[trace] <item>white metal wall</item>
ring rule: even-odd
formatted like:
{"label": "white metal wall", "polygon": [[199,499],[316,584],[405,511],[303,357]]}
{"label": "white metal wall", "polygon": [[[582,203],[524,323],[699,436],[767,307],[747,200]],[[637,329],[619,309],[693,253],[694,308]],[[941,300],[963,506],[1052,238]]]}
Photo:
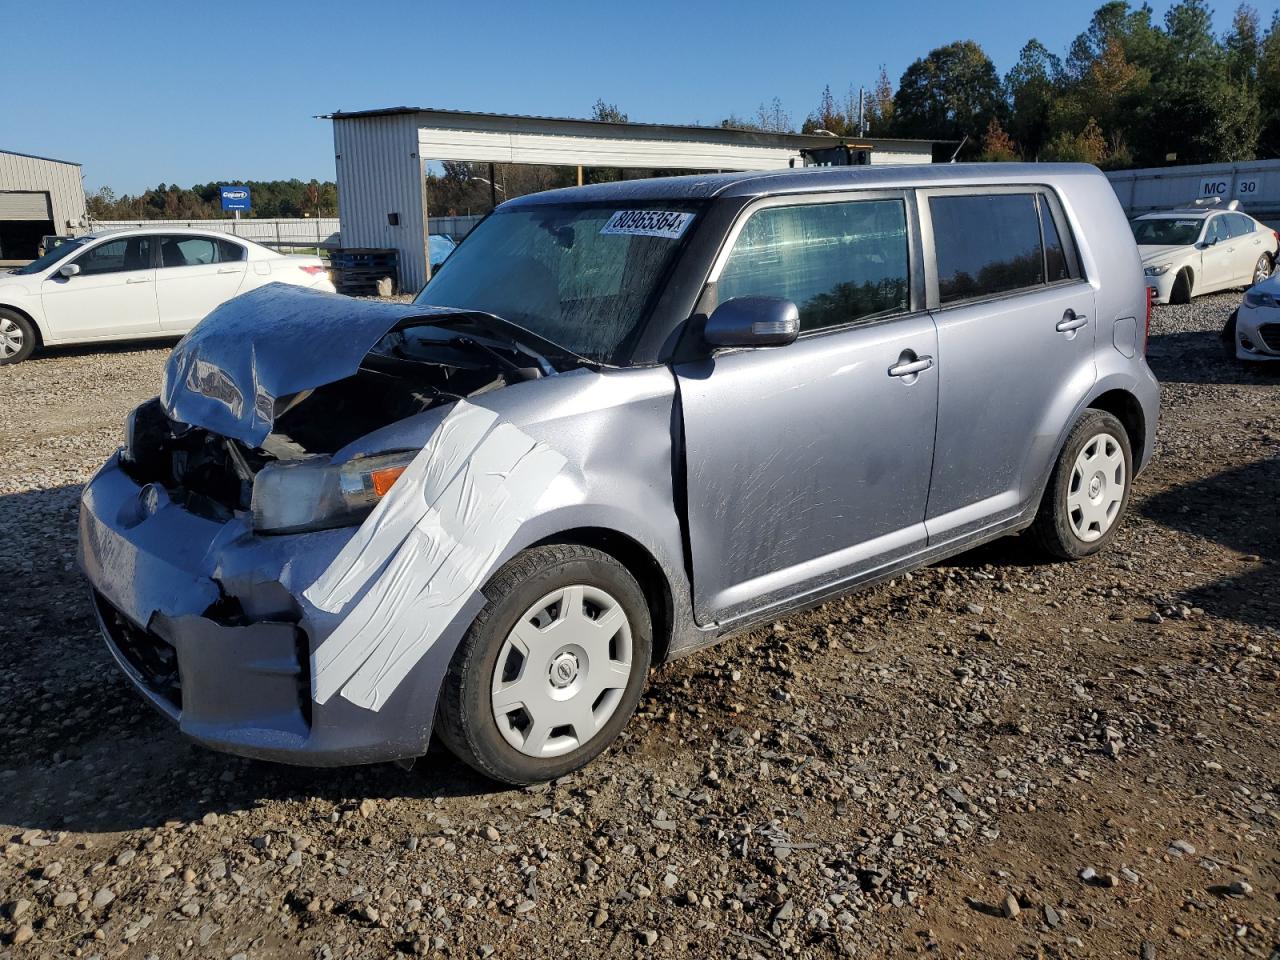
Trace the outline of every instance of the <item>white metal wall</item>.
{"label": "white metal wall", "polygon": [[1201,196],[1206,182],[1224,186],[1223,203],[1236,198],[1245,211],[1266,222],[1280,221],[1280,159],[1233,163],[1211,164],[1115,171],[1106,173],[1126,213],[1131,216],[1184,205]]}
{"label": "white metal wall", "polygon": [[[390,248],[398,250],[401,287],[413,293],[427,280],[425,212],[424,208],[425,176],[418,152],[417,124],[411,113],[333,122],[339,205],[343,246],[350,248]],[[398,225],[389,224],[388,214],[397,214]]]}
{"label": "white metal wall", "polygon": [[55,233],[64,234],[84,233],[85,229],[82,223],[85,217],[85,199],[80,167],[73,163],[38,158],[0,151],[0,191],[24,191],[47,192],[49,196]]}

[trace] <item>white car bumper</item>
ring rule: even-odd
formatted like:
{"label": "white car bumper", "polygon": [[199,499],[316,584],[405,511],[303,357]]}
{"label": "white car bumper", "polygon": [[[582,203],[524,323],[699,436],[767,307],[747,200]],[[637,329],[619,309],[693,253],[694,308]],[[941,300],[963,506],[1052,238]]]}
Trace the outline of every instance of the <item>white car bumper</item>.
{"label": "white car bumper", "polygon": [[1238,359],[1255,361],[1280,360],[1280,307],[1252,307],[1242,303],[1237,313],[1235,336],[1235,351]]}

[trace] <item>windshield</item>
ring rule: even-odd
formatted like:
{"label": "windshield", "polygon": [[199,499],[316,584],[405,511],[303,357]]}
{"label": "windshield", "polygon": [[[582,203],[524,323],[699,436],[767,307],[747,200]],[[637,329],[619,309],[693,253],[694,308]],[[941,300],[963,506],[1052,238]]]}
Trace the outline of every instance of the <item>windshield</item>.
{"label": "windshield", "polygon": [[482,311],[512,322],[578,355],[606,364],[622,363],[634,337],[641,328],[702,205],[647,200],[633,205],[569,204],[540,205],[497,212],[482,222],[448,259],[416,299],[418,303]]}
{"label": "windshield", "polygon": [[82,237],[62,242],[58,245],[27,265],[10,271],[15,274],[26,275],[38,273],[49,268],[75,251],[81,248],[93,238]]}
{"label": "windshield", "polygon": [[1154,218],[1133,220],[1131,224],[1135,240],[1140,245],[1188,245],[1194,243],[1200,235],[1203,220],[1192,218]]}

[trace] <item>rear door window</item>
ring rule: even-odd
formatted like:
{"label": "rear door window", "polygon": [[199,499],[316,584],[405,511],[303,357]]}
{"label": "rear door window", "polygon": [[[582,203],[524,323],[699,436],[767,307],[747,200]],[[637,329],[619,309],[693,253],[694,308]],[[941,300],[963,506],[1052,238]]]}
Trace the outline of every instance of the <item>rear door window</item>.
{"label": "rear door window", "polygon": [[931,196],[929,202],[937,265],[940,304],[999,295],[1042,285],[1046,282],[1046,258],[1041,236],[1041,224],[1037,193],[1003,193],[966,196]]}
{"label": "rear door window", "polygon": [[1242,214],[1233,213],[1225,216],[1228,223],[1229,234],[1233,238],[1244,236],[1251,233],[1255,230],[1255,224],[1252,219]]}
{"label": "rear door window", "polygon": [[900,199],[872,199],[859,201],[766,207],[753,213],[740,232],[716,285],[718,302],[745,296],[781,297],[793,301],[799,309],[802,331],[817,330],[905,312],[909,309],[909,253],[905,202]]}
{"label": "rear door window", "polygon": [[205,265],[218,262],[218,242],[211,238],[178,235],[160,237],[161,266],[166,268]]}

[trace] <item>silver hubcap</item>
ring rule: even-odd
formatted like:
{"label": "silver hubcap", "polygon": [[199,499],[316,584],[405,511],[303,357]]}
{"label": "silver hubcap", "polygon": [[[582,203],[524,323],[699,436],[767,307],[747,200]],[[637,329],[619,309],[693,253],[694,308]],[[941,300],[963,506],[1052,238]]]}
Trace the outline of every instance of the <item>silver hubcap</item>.
{"label": "silver hubcap", "polygon": [[491,688],[492,708],[499,731],[511,746],[525,755],[542,758],[561,756],[589,743],[617,710],[632,673],[632,639],[629,621],[619,602],[606,592],[590,585],[573,585],[548,593],[525,612],[505,640],[496,662]]}
{"label": "silver hubcap", "polygon": [[0,357],[8,358],[14,356],[22,349],[24,342],[24,334],[21,328],[10,318],[4,317],[0,319]]}
{"label": "silver hubcap", "polygon": [[1123,499],[1127,480],[1123,453],[1117,440],[1110,434],[1100,433],[1089,440],[1079,453],[1074,463],[1067,495],[1067,507],[1070,523],[1075,536],[1084,542],[1091,542],[1105,535],[1117,518]]}
{"label": "silver hubcap", "polygon": [[1270,264],[1266,256],[1260,257],[1255,269],[1254,282],[1259,283],[1267,279],[1270,275]]}

